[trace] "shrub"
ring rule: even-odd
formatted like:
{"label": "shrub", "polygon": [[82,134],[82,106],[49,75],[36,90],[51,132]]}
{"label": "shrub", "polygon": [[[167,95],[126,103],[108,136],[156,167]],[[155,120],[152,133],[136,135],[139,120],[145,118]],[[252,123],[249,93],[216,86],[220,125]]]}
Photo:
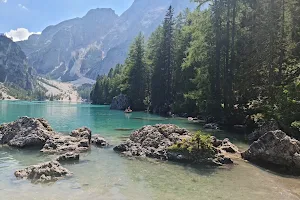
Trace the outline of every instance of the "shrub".
{"label": "shrub", "polygon": [[294,121],[291,125],[291,127],[299,130],[300,132],[300,121]]}
{"label": "shrub", "polygon": [[205,157],[210,156],[215,154],[215,151],[211,142],[210,135],[204,135],[199,131],[193,135],[191,139],[185,139],[169,147],[168,150],[173,151],[175,151],[189,154],[192,156],[200,157],[205,156]]}

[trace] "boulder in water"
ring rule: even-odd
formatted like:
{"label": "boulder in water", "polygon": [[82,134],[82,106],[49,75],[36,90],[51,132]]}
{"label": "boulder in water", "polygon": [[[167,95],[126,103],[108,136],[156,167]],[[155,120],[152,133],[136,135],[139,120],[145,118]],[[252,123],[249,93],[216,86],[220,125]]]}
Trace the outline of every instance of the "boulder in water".
{"label": "boulder in water", "polygon": [[242,153],[242,157],[247,160],[263,165],[268,164],[277,168],[280,168],[289,173],[295,173],[300,174],[300,142],[297,140],[290,137],[280,130],[270,131],[266,133],[262,136],[256,141],[251,144],[248,150]]}
{"label": "boulder in water", "polygon": [[69,176],[73,174],[68,170],[67,169],[62,167],[59,162],[55,161],[49,161],[51,162],[47,162],[36,165],[31,166],[26,168],[22,170],[18,170],[14,173],[17,178],[25,179],[29,179],[33,181],[31,182],[38,183],[53,182],[58,180],[66,176]]}
{"label": "boulder in water", "polygon": [[110,108],[110,109],[115,110],[125,110],[129,105],[129,101],[127,96],[123,94],[121,94],[113,98]]}
{"label": "boulder in water", "polygon": [[0,143],[3,144],[7,144],[11,146],[22,148],[29,147],[41,147],[45,144],[47,140],[53,136],[55,134],[52,129],[48,122],[45,119],[39,118],[22,117],[17,120],[13,122],[5,124],[0,125]]}
{"label": "boulder in water", "polygon": [[[193,134],[186,130],[175,125],[169,124],[158,124],[153,126],[145,126],[140,129],[133,132],[128,140],[118,146],[114,147],[114,151],[119,152],[126,156],[149,157],[165,160],[172,160],[184,162],[206,162],[219,165],[225,164],[232,163],[232,160],[223,154],[227,150],[223,144],[228,146],[231,145],[233,149],[237,149],[234,145],[229,142],[229,140],[222,141],[215,147],[209,137],[205,147],[201,147],[195,148],[195,144],[192,144],[193,140]],[[231,151],[229,152],[235,153]]]}

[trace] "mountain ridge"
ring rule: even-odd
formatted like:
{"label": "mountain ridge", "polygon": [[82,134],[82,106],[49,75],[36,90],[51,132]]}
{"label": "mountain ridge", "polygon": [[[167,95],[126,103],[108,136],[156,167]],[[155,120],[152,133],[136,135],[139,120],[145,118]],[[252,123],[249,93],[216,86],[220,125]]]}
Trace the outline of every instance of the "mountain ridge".
{"label": "mountain ridge", "polygon": [[147,38],[161,23],[165,15],[167,8],[171,5],[174,7],[176,15],[187,7],[192,8],[196,6],[188,0],[135,0],[129,9],[119,16],[110,8],[98,8],[89,10],[86,15],[81,18],[70,19],[57,24],[46,27],[40,35],[31,35],[28,40],[19,42],[18,43],[26,54],[30,64],[40,75],[63,81],[74,81],[83,78],[88,78],[95,79],[100,74],[104,74],[117,64],[124,62],[130,45],[139,32],[142,32]]}

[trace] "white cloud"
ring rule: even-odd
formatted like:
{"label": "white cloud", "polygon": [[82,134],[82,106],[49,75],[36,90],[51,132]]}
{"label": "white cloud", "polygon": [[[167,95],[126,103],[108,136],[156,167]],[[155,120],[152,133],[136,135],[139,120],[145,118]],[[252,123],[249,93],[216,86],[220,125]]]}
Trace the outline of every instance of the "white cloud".
{"label": "white cloud", "polygon": [[19,28],[16,30],[10,30],[9,32],[5,33],[6,36],[10,38],[15,42],[20,41],[27,40],[30,35],[35,34],[41,34],[41,32],[29,32],[28,29],[24,28]]}
{"label": "white cloud", "polygon": [[[23,5],[21,4],[18,4],[18,6],[22,9],[23,9],[28,11],[29,9]],[[5,1],[5,0],[4,0]],[[7,0],[6,1],[7,1]]]}
{"label": "white cloud", "polygon": [[0,0],[1,2],[6,3],[7,3],[7,0]]}

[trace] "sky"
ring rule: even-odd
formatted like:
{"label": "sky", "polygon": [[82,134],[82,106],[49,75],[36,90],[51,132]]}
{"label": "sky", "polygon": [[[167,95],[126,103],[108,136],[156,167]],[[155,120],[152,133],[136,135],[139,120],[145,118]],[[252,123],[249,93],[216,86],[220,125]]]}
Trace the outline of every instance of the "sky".
{"label": "sky", "polygon": [[68,19],[84,16],[90,9],[97,8],[112,8],[119,15],[120,15],[131,6],[134,0],[0,0],[0,33],[4,33],[15,41],[24,40],[28,38],[30,34],[36,33],[38,34],[49,25],[54,25]]}

